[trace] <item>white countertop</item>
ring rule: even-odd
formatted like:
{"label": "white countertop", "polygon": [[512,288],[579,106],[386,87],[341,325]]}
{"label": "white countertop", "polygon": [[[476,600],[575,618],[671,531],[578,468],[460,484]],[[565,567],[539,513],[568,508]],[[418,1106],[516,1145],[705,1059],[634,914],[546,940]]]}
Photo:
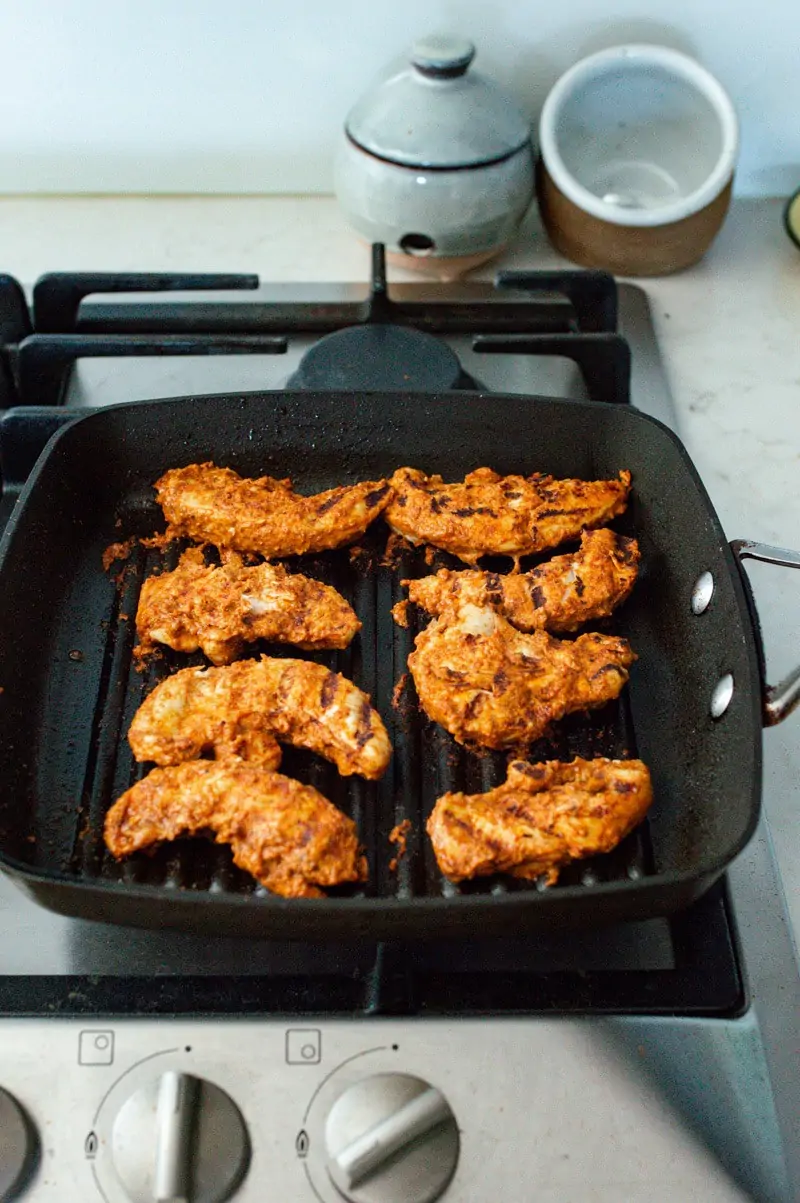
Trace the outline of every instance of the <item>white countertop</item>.
{"label": "white countertop", "polygon": [[[648,293],[684,439],[730,537],[747,537],[800,550],[800,255],[782,231],[780,201],[738,201],[716,243],[701,265],[674,277],[640,282]],[[27,284],[47,270],[213,270],[258,272],[265,281],[366,281],[369,267],[367,250],[348,230],[332,197],[156,198],[0,198],[0,268]],[[765,733],[765,795],[772,832],[796,932],[800,932],[800,713]],[[758,566],[751,569],[765,635],[771,680],[781,678],[800,657],[800,573]],[[565,262],[550,249],[533,211],[512,249],[476,274],[489,278],[500,268],[564,266]],[[389,281],[416,277],[390,270]]]}

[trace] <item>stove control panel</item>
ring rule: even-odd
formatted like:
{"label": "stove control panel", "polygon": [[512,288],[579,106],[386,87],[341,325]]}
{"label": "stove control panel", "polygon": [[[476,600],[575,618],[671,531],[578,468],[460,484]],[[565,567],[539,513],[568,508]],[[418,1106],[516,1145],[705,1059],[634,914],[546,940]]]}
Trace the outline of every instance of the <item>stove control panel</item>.
{"label": "stove control panel", "polygon": [[[365,1020],[80,1020],[54,1019],[0,1019],[0,1199],[24,1203],[322,1203],[516,1203],[584,1197],[587,1181],[597,1202],[653,1203],[653,1183],[668,1184],[667,1198],[702,1198],[705,1203],[733,1203],[745,1197],[712,1152],[678,1116],[645,1068],[663,1028],[638,1025],[633,1056],[627,1056],[617,1022],[558,1019]],[[696,1065],[696,1073],[708,1077],[709,1066]]]}

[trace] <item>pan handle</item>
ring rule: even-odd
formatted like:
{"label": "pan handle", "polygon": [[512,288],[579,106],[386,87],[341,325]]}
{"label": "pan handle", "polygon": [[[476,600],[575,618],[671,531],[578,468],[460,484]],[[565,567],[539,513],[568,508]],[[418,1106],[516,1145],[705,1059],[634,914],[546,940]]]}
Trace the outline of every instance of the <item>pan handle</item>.
{"label": "pan handle", "polygon": [[[775,686],[765,685],[763,704],[763,721],[765,726],[771,726],[781,722],[800,702],[800,666],[791,672]],[[729,545],[740,567],[743,560],[749,558],[773,565],[795,568],[800,568],[800,552],[748,540],[733,540]]]}

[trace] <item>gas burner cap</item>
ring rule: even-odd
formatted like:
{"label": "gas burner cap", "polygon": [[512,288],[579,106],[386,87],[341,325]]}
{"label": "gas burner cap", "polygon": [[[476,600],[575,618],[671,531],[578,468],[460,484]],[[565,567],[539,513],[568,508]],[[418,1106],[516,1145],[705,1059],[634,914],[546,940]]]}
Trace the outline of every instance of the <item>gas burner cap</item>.
{"label": "gas burner cap", "polygon": [[455,353],[445,344],[423,332],[390,324],[364,324],[343,329],[325,336],[306,352],[298,368],[288,381],[289,387],[312,390],[436,391],[470,387]]}

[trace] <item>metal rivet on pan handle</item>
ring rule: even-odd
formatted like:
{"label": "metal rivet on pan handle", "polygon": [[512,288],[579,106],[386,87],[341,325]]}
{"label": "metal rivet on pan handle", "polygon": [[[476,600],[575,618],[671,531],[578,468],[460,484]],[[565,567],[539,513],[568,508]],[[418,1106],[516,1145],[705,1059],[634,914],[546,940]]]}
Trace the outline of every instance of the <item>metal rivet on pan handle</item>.
{"label": "metal rivet on pan handle", "polygon": [[711,695],[710,712],[712,718],[718,719],[725,713],[732,699],[734,691],[734,680],[732,674],[727,673],[719,679]]}
{"label": "metal rivet on pan handle", "polygon": [[693,587],[691,597],[691,607],[694,614],[699,615],[705,612],[711,601],[715,586],[714,578],[709,571],[704,571],[697,579]]}

